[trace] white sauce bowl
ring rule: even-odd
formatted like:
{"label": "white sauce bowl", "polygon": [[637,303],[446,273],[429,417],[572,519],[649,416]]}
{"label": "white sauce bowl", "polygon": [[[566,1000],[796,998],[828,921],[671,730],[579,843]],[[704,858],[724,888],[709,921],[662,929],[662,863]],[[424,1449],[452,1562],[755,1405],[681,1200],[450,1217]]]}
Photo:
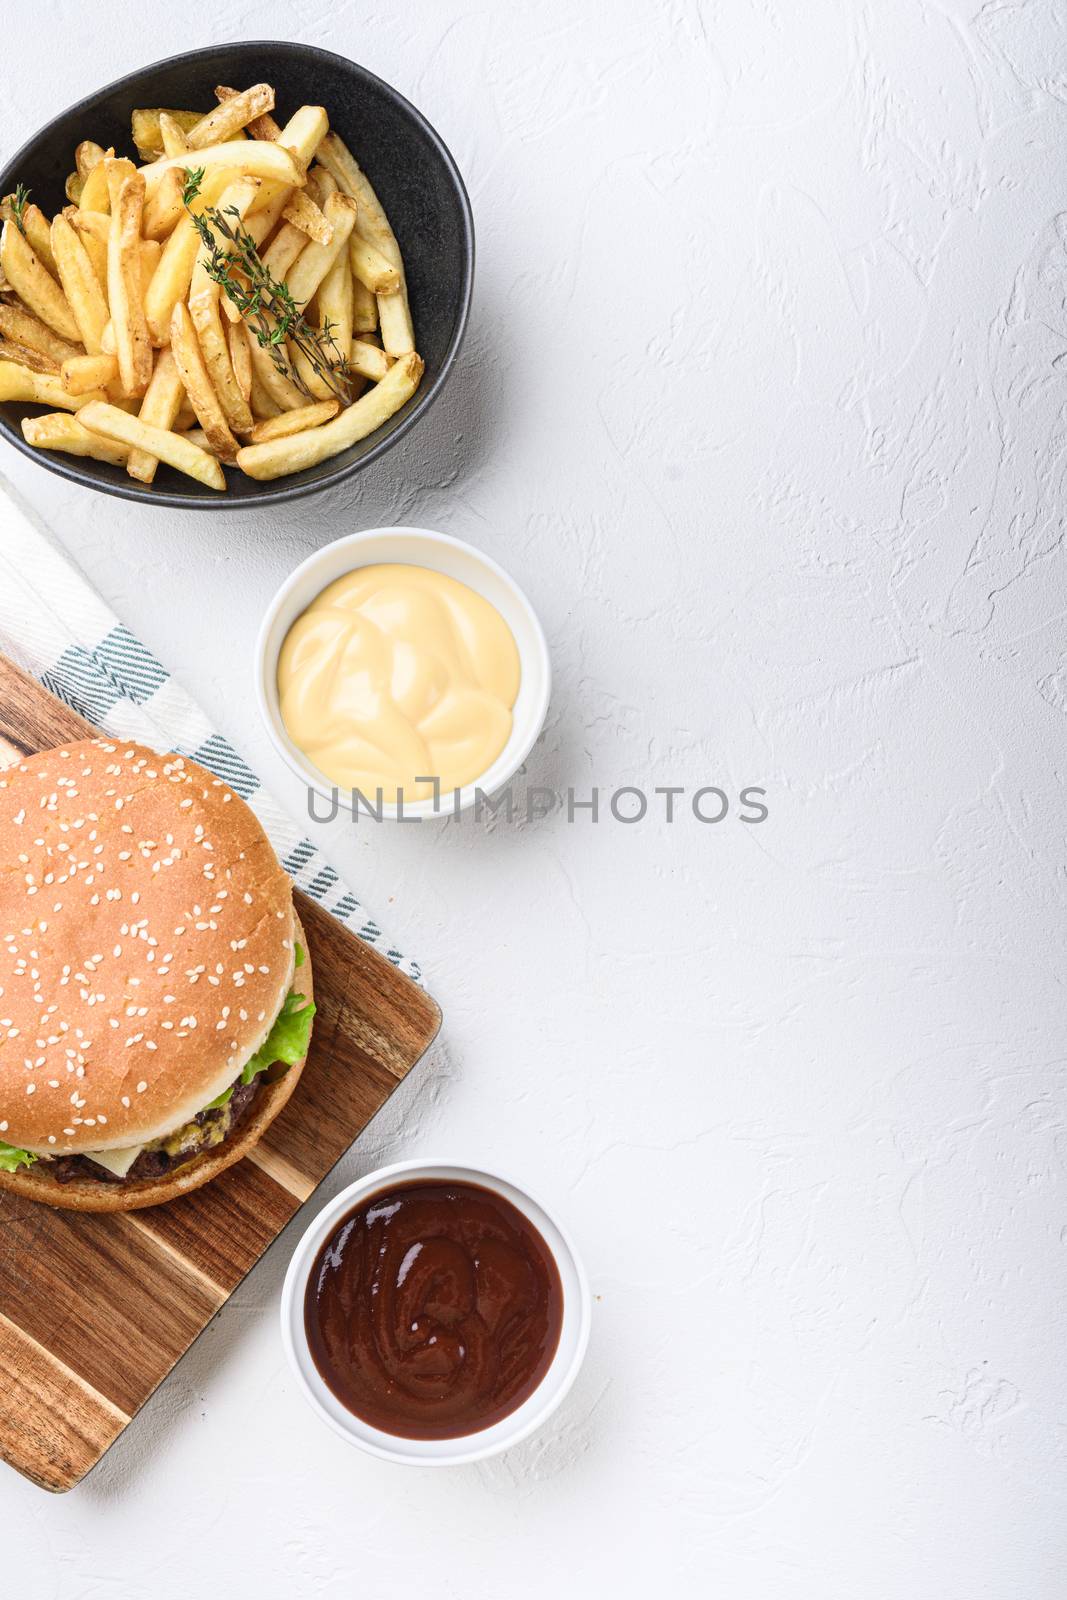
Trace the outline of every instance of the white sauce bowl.
{"label": "white sauce bowl", "polygon": [[[256,646],[255,687],[259,708],[274,747],[293,772],[328,803],[336,794],[343,809],[352,810],[350,792],[335,787],[290,739],[281,716],[277,683],[278,656],[291,626],[329,584],[359,568],[380,563],[399,563],[429,568],[464,583],[494,606],[512,631],[520,655],[521,681],[513,713],[511,734],[502,752],[478,780],[457,791],[442,791],[437,810],[433,798],[404,802],[404,818],[444,817],[474,805],[477,790],[488,796],[502,789],[520,769],[542,730],[550,699],[551,669],[546,638],[531,604],[513,579],[491,558],[465,542],[436,531],[407,527],[371,530],[346,536],[312,554],[286,579],[274,597],[261,624]],[[395,820],[399,811],[396,805],[382,802],[381,815]]]}
{"label": "white sauce bowl", "polygon": [[[575,1380],[587,1350],[591,1323],[591,1296],[584,1270],[568,1234],[541,1204],[506,1179],[476,1168],[446,1162],[411,1160],[383,1167],[347,1187],[317,1215],[298,1243],[287,1272],[281,1297],[281,1331],[285,1351],[303,1394],[319,1417],[337,1434],[375,1456],[408,1465],[439,1466],[468,1464],[494,1456],[531,1435],[557,1409]],[[338,1223],[368,1197],[399,1184],[441,1180],[480,1186],[510,1202],[537,1228],[555,1261],[563,1289],[562,1323],[557,1351],[539,1386],[514,1412],[483,1430],[455,1438],[422,1440],[393,1435],[367,1424],[344,1406],[321,1376],[310,1352],[305,1327],[305,1292],[318,1253]]]}

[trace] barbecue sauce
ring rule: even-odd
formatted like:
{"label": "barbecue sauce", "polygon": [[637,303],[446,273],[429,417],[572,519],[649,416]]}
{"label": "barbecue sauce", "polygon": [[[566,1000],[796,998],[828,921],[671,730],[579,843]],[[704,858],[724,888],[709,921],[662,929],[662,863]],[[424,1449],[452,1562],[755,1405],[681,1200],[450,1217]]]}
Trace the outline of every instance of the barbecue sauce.
{"label": "barbecue sauce", "polygon": [[339,1222],[315,1260],[305,1294],[305,1323],[311,1354],[323,1379],[342,1404],[368,1424],[399,1437],[445,1439],[476,1433],[512,1413],[537,1388],[552,1362],[561,1332],[563,1293],[557,1266],[541,1234],[511,1202],[480,1186],[438,1181],[403,1185],[374,1194]]}

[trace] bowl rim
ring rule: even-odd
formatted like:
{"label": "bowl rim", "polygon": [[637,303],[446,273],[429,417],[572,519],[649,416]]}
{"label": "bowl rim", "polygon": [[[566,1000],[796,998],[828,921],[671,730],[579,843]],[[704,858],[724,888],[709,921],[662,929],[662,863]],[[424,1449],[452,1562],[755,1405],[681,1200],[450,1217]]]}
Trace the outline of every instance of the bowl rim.
{"label": "bowl rim", "polygon": [[[478,790],[487,796],[503,789],[521,768],[542,733],[551,698],[552,680],[551,656],[542,624],[528,596],[512,575],[483,549],[453,535],[414,525],[394,525],[354,531],[315,549],[284,578],[269,601],[258,629],[253,654],[254,690],[260,716],[272,746],[295,777],[329,803],[337,792],[341,810],[350,810],[342,791],[323,777],[315,778],[312,764],[299,754],[288,736],[267,692],[268,675],[275,674],[281,642],[268,659],[269,635],[292,593],[313,570],[341,549],[354,551],[349,571],[391,559],[380,555],[369,562],[358,559],[359,546],[381,538],[413,538],[426,546],[426,566],[441,572],[433,559],[433,549],[442,547],[461,552],[504,584],[528,624],[542,689],[531,711],[526,733],[502,766],[504,750],[480,778],[458,790],[442,791],[438,810],[431,799],[405,803],[401,817],[397,805],[382,802],[382,819],[390,821],[443,820],[474,805]],[[529,663],[529,656],[516,638],[523,670]],[[397,564],[418,565],[417,561],[402,559]]]}
{"label": "bowl rim", "polygon": [[[592,1324],[592,1292],[584,1264],[571,1235],[555,1211],[525,1184],[464,1159],[431,1156],[404,1160],[379,1167],[348,1185],[318,1211],[302,1232],[290,1258],[281,1290],[279,1313],[283,1349],[304,1400],[320,1420],[342,1439],[371,1455],[397,1464],[430,1467],[467,1465],[493,1457],[523,1441],[543,1426],[571,1391],[587,1354]],[[537,1226],[537,1211],[548,1221],[562,1245],[562,1253],[545,1241],[560,1271],[571,1274],[578,1294],[569,1306],[565,1295],[559,1346],[541,1382],[522,1405],[488,1429],[432,1443],[454,1447],[431,1456],[419,1453],[418,1446],[425,1443],[370,1427],[371,1438],[344,1424],[324,1407],[308,1376],[315,1364],[303,1332],[303,1299],[315,1254],[338,1219],[366,1197],[403,1179],[425,1174],[431,1182],[443,1170],[456,1180],[484,1187],[513,1203]],[[565,1365],[560,1361],[564,1330],[570,1323],[575,1329],[573,1348]],[[491,1430],[496,1435],[489,1444],[476,1442]],[[301,1332],[298,1346],[293,1327],[298,1322]],[[523,1418],[509,1430],[506,1425],[518,1416]],[[541,1405],[530,1404],[541,1395]]]}
{"label": "bowl rim", "polygon": [[283,503],[323,491],[363,470],[403,437],[437,399],[458,355],[469,321],[475,266],[475,232],[469,195],[456,162],[443,139],[421,111],[390,83],[351,59],[315,45],[289,40],[245,40],[220,43],[170,55],[125,74],[65,107],[26,140],[0,170],[0,195],[9,189],[28,153],[53,133],[57,125],[71,115],[91,108],[101,97],[124,89],[157,70],[215,55],[224,50],[310,53],[338,64],[358,78],[371,83],[399,104],[435,149],[458,199],[461,218],[464,262],[457,319],[439,371],[432,383],[418,392],[416,403],[407,416],[354,463],[337,468],[314,480],[300,482],[301,473],[239,498],[220,493],[210,497],[138,485],[134,480],[114,483],[97,479],[60,452],[34,449],[0,412],[0,435],[29,459],[54,474],[90,490],[144,504],[190,510],[246,511],[264,505]]}

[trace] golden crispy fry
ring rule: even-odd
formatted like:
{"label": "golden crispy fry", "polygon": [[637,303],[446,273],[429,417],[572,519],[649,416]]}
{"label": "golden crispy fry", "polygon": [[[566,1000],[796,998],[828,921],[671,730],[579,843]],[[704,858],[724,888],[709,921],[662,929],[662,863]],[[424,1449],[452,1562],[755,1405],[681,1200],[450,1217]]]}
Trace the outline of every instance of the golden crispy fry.
{"label": "golden crispy fry", "polygon": [[[252,330],[246,326],[246,335],[253,366],[253,381],[258,380],[266,394],[277,408],[283,411],[302,407],[308,403],[308,396],[282,372],[275,366],[270,349],[261,345]],[[290,361],[288,346],[283,342],[279,349],[288,365]],[[274,328],[274,320],[267,315],[266,320],[269,327]]]}
{"label": "golden crispy fry", "polygon": [[76,411],[92,401],[106,399],[103,391],[94,391],[81,395],[70,394],[63,386],[60,379],[46,374],[37,374],[22,366],[9,362],[0,362],[0,401],[17,401],[40,404]]}
{"label": "golden crispy fry", "polygon": [[423,361],[413,352],[399,358],[380,383],[326,424],[286,439],[243,447],[237,454],[237,465],[248,475],[258,480],[269,480],[287,473],[303,470],[342,451],[379,428],[415,393],[423,372]]}
{"label": "golden crispy fry", "polygon": [[325,206],[325,214],[333,229],[331,241],[327,246],[311,241],[300,254],[287,277],[289,290],[298,306],[303,307],[309,302],[346,246],[355,221],[356,206],[346,195],[337,194],[329,197]]}
{"label": "golden crispy fry", "polygon": [[[50,224],[41,209],[36,204],[26,203],[22,211],[22,230],[31,248],[51,275],[56,277],[56,268],[50,240]],[[8,195],[0,205],[0,215],[6,220],[14,220],[13,196]]]}
{"label": "golden crispy fry", "polygon": [[[132,139],[143,162],[150,162],[164,154],[164,147],[159,123],[165,108],[145,108],[133,110],[131,118]],[[202,120],[204,113],[170,109],[166,113],[182,133],[187,133]]]}
{"label": "golden crispy fry", "polygon": [[[254,417],[259,420],[266,419],[280,415],[283,408],[276,403],[264,386],[253,363],[251,369],[250,404]],[[237,330],[239,337],[244,338],[247,345],[248,339],[243,326]],[[251,350],[249,350],[249,356],[251,364]]]}
{"label": "golden crispy fry", "polygon": [[336,135],[331,133],[324,138],[317,152],[318,159],[334,177],[344,191],[355,199],[359,207],[359,230],[400,273],[400,287],[395,293],[378,295],[378,308],[384,347],[390,355],[398,356],[414,350],[414,339],[401,253],[385,212],[373,188],[346,146]]}
{"label": "golden crispy fry", "polygon": [[[145,293],[145,306],[149,329],[153,342],[160,347],[168,342],[173,306],[187,294],[201,245],[192,217],[182,216],[165,244],[158,266]],[[229,168],[218,168],[205,175],[199,195],[193,200],[191,210],[199,215],[205,207],[215,205],[235,175]]]}
{"label": "golden crispy fry", "polygon": [[85,211],[79,208],[68,208],[66,218],[79,236],[92,264],[94,272],[106,297],[107,277],[107,239],[109,227],[106,213]]}
{"label": "golden crispy fry", "polygon": [[121,466],[127,461],[127,451],[125,447],[90,431],[76,418],[66,413],[60,412],[22,419],[21,427],[26,442],[36,447],[100,460]]}
{"label": "golden crispy fry", "polygon": [[[278,181],[294,187],[303,187],[305,177],[291,154],[279,144],[250,140],[235,140],[198,149],[196,153],[196,167],[206,169],[228,165],[243,174]],[[141,169],[150,195],[165,173],[175,165],[185,168],[189,165],[189,156],[184,154],[159,160]]]}
{"label": "golden crispy fry", "polygon": [[79,201],[83,192],[85,180],[76,172],[71,172],[65,181],[64,190],[68,201],[76,205]]}
{"label": "golden crispy fry", "polygon": [[211,444],[203,429],[197,426],[192,426],[181,434],[187,441],[211,456],[215,456],[216,452],[212,448]]}
{"label": "golden crispy fry", "polygon": [[103,389],[115,381],[118,374],[117,356],[102,354],[87,354],[72,357],[63,362],[59,371],[65,388],[72,394],[84,393],[94,389]]}
{"label": "golden crispy fry", "polygon": [[183,398],[179,411],[173,425],[173,431],[180,432],[186,432],[196,426],[196,416],[187,399]]}
{"label": "golden crispy fry", "polygon": [[145,183],[142,174],[135,172],[123,177],[117,189],[113,190],[111,223],[108,250],[108,296],[122,388],[130,396],[143,395],[152,373],[152,347],[145,314],[142,284],[140,231],[145,194]]}
{"label": "golden crispy fry", "polygon": [[277,142],[291,153],[302,173],[306,173],[310,163],[316,154],[329,129],[329,119],[323,106],[305,105],[296,112],[279,132]]}
{"label": "golden crispy fry", "polygon": [[302,189],[294,192],[284,207],[283,212],[286,220],[298,228],[310,238],[321,244],[327,245],[332,241],[333,227],[317,204]]}
{"label": "golden crispy fry", "polygon": [[226,331],[227,343],[231,366],[239,390],[245,402],[251,402],[252,372],[251,355],[245,335],[242,318],[235,322],[229,322]]}
{"label": "golden crispy fry", "polygon": [[225,490],[225,478],[218,461],[180,435],[164,429],[148,425],[115,406],[104,403],[94,403],[84,408],[81,419],[84,425],[102,436],[142,450],[210,487]]}
{"label": "golden crispy fry", "polygon": [[91,140],[84,140],[76,147],[75,154],[76,170],[83,181],[88,178],[90,173],[105,157],[107,153],[99,144]]}
{"label": "golden crispy fry", "polygon": [[0,334],[13,342],[37,351],[53,359],[57,371],[63,361],[79,353],[78,345],[59,337],[54,331],[22,306],[15,304],[0,306]]}
{"label": "golden crispy fry", "polygon": [[185,180],[181,169],[173,168],[161,181],[145,209],[142,230],[146,238],[160,241],[166,238],[183,214],[183,189]]}
{"label": "golden crispy fry", "polygon": [[273,418],[257,423],[251,432],[252,443],[265,443],[315,428],[335,417],[340,409],[339,401],[335,398],[317,402],[279,415]]}
{"label": "golden crispy fry", "polygon": [[[325,334],[328,330],[338,360],[347,360],[353,333],[353,282],[346,251],[342,250],[319,287],[310,309],[309,320]],[[325,378],[318,373],[310,361],[298,350],[296,354],[296,369],[299,378],[312,394],[324,402],[335,393]]]}
{"label": "golden crispy fry", "polygon": [[373,244],[359,233],[357,225],[349,239],[349,253],[351,268],[357,279],[374,294],[392,294],[398,292],[400,287],[400,272]]}
{"label": "golden crispy fry", "polygon": [[50,356],[30,347],[0,338],[0,361],[14,363],[36,373],[56,377],[60,372],[59,364]]}
{"label": "golden crispy fry", "polygon": [[273,110],[275,101],[274,90],[269,84],[260,83],[222,102],[187,133],[189,149],[199,150],[231,139],[251,121]]}
{"label": "golden crispy fry", "polygon": [[187,134],[173,115],[165,110],[159,113],[159,134],[162,146],[162,154],[167,157],[183,154],[190,149]]}
{"label": "golden crispy fry", "polygon": [[357,334],[368,334],[376,332],[379,325],[377,297],[354,274],[353,281],[353,331]]}
{"label": "golden crispy fry", "polygon": [[91,259],[80,236],[63,216],[57,216],[52,223],[52,246],[60,281],[86,351],[91,356],[100,353],[103,330],[109,319],[109,308]]}
{"label": "golden crispy fry", "polygon": [[80,209],[87,212],[102,212],[106,214],[110,209],[107,161],[114,158],[114,150],[105,153],[105,158],[95,166],[84,179],[82,191],[78,201]]}
{"label": "golden crispy fry", "polygon": [[134,175],[138,171],[133,163],[125,157],[113,157],[109,156],[101,163],[106,179],[109,198],[109,211],[114,212],[119,192],[126,178]]}
{"label": "golden crispy fry", "polygon": [[289,223],[283,223],[262,256],[264,264],[273,277],[280,282],[286,280],[293,263],[308,244],[308,237],[303,231]]}
{"label": "golden crispy fry", "polygon": [[117,343],[113,322],[109,319],[101,338],[101,348],[103,353],[115,355],[117,351]]}
{"label": "golden crispy fry", "polygon": [[[253,421],[247,400],[237,382],[220,313],[221,286],[207,272],[214,251],[223,242],[213,233],[214,246],[203,245],[192,276],[188,304],[206,367],[230,428],[234,433],[250,431]],[[247,177],[237,180],[227,188],[219,202],[219,211],[229,218],[243,219],[256,197],[260,180]]]}
{"label": "golden crispy fry", "polygon": [[79,332],[77,323],[63,293],[13,221],[5,221],[0,238],[0,264],[6,277],[23,302],[31,311],[64,339],[78,342]]}
{"label": "golden crispy fry", "polygon": [[[250,137],[257,139],[275,141],[282,131],[274,118],[267,111],[250,120],[244,127]],[[238,91],[228,86],[216,86],[214,91],[216,98],[220,103],[232,101],[238,97]]]}
{"label": "golden crispy fry", "polygon": [[225,460],[234,460],[238,446],[230,430],[222,405],[213,387],[188,307],[180,302],[174,309],[171,324],[171,348],[189,400],[216,453]]}
{"label": "golden crispy fry", "polygon": [[372,381],[377,382],[384,378],[389,369],[390,359],[378,346],[360,338],[353,338],[350,347],[349,363],[352,371]]}
{"label": "golden crispy fry", "polygon": [[[177,424],[185,399],[185,393],[179,370],[172,351],[167,349],[159,352],[150,382],[139,410],[139,420],[148,426],[177,431]],[[154,480],[159,458],[141,448],[130,449],[127,469],[129,476],[149,484]]]}

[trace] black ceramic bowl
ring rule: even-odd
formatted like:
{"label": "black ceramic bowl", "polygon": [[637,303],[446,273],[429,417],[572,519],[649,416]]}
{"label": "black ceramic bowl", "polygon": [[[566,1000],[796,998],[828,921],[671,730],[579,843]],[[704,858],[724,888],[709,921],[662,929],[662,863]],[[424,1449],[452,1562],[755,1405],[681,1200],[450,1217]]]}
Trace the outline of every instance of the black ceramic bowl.
{"label": "black ceramic bowl", "polygon": [[422,383],[414,397],[377,432],[342,453],[298,474],[264,483],[227,471],[228,492],[219,493],[161,464],[152,487],[139,484],[120,469],[98,461],[34,449],[23,440],[20,418],[45,412],[47,407],[0,403],[0,434],[39,464],[78,484],[149,504],[213,509],[286,501],[348,478],[380,455],[413,426],[438,395],[459,348],[468,315],[473,280],[474,238],[469,200],[455,162],[436,132],[412,105],[381,79],[342,57],[302,44],[269,41],[216,46],[177,56],[130,74],[71,107],[38,132],[2,169],[0,195],[22,182],[32,187],[33,199],[51,216],[66,203],[64,188],[77,142],[88,138],[137,159],[130,132],[130,113],[136,106],[156,106],[211,110],[216,83],[242,88],[263,80],[275,86],[280,121],[306,103],[321,104],[373,184],[390,219],[404,259],[417,347],[426,365]]}

